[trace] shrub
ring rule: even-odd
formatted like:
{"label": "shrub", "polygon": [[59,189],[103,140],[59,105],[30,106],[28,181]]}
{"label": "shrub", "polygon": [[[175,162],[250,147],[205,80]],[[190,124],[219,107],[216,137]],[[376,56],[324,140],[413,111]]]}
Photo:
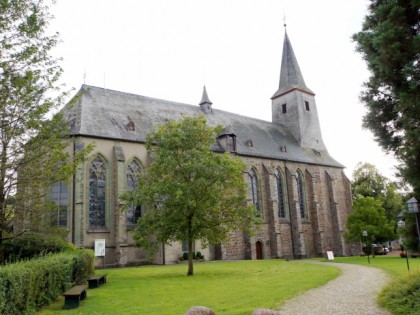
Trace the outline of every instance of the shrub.
{"label": "shrub", "polygon": [[188,252],[183,252],[183,258],[184,260],[188,260],[189,255]]}
{"label": "shrub", "polygon": [[86,282],[87,278],[93,271],[93,252],[86,250],[74,250],[56,254],[50,254],[40,258],[20,262],[6,265],[0,269],[0,314],[6,314],[10,315],[19,314],[31,314],[41,307],[47,305],[53,301],[72,285]]}
{"label": "shrub", "polygon": [[396,315],[413,315],[417,314],[420,307],[420,273],[416,273],[405,276],[399,277],[386,286],[382,291],[379,296],[379,301],[381,305],[389,310]]}
{"label": "shrub", "polygon": [[74,245],[65,241],[61,236],[55,235],[46,235],[38,233],[25,233],[16,238],[4,241],[2,245],[5,261],[10,263],[25,259],[34,258],[45,254],[62,252],[68,249],[74,249]]}

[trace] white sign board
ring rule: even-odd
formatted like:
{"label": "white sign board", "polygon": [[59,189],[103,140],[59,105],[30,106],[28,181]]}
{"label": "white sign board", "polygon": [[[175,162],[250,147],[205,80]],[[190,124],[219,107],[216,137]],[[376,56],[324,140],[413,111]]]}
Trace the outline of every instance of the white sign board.
{"label": "white sign board", "polygon": [[105,239],[95,239],[95,256],[105,256]]}
{"label": "white sign board", "polygon": [[330,260],[334,260],[334,255],[332,251],[328,251],[326,252],[327,254],[327,259]]}

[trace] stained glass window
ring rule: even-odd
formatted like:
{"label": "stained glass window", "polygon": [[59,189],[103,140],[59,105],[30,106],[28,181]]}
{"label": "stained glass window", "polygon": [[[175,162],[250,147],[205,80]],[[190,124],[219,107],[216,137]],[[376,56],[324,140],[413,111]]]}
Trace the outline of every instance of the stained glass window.
{"label": "stained glass window", "polygon": [[249,173],[248,182],[248,189],[249,199],[251,199],[253,204],[256,208],[258,210],[260,210],[259,196],[258,187],[258,183],[257,176],[254,170],[252,168]]}
{"label": "stained glass window", "polygon": [[103,161],[100,157],[96,157],[92,162],[89,171],[89,227],[93,229],[104,228],[106,227],[105,213],[106,191],[106,169]]}
{"label": "stained glass window", "polygon": [[51,190],[51,200],[56,203],[58,207],[56,215],[54,218],[54,222],[56,222],[58,226],[63,227],[67,227],[68,222],[67,217],[68,196],[67,187],[66,183],[62,181],[58,182],[56,182],[52,185]]}
{"label": "stained glass window", "polygon": [[[139,180],[141,169],[140,163],[134,160],[128,165],[127,174],[127,186],[128,190],[138,189],[139,184]],[[127,225],[135,225],[139,217],[140,219],[142,212],[141,205],[136,204],[131,202],[128,206],[126,217]]]}
{"label": "stained glass window", "polygon": [[298,197],[300,209],[300,214],[301,218],[305,218],[306,216],[306,208],[304,198],[303,177],[301,173],[301,172],[298,171],[296,176],[298,192]]}
{"label": "stained glass window", "polygon": [[278,216],[281,218],[286,218],[286,209],[284,191],[283,177],[281,173],[277,170],[276,169],[274,174],[275,178],[277,190],[278,204]]}

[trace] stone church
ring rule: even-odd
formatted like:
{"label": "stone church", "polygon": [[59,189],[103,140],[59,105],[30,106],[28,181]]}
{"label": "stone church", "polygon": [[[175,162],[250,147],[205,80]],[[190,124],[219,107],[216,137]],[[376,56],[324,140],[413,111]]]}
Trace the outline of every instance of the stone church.
{"label": "stone church", "polygon": [[[147,210],[140,205],[124,205],[118,198],[123,192],[136,187],[139,175],[151,162],[144,144],[148,132],[156,126],[185,115],[192,116],[204,115],[210,125],[223,125],[223,131],[215,140],[214,150],[239,156],[248,165],[243,177],[249,186],[248,202],[255,205],[264,221],[255,236],[251,237],[240,232],[231,231],[229,242],[203,249],[197,243],[195,248],[203,253],[206,260],[287,258],[291,259],[320,256],[331,250],[336,255],[350,255],[350,247],[344,242],[343,235],[346,219],[351,208],[351,192],[350,183],[343,171],[343,166],[329,155],[322,138],[314,92],[306,85],[288,37],[285,32],[279,85],[272,98],[272,122],[266,121],[240,115],[213,108],[205,87],[200,102],[195,105],[185,104],[84,85],[62,111],[70,126],[72,137],[78,142],[70,150],[78,150],[82,145],[94,144],[94,152],[77,170],[69,184],[58,183],[52,187],[51,196],[60,206],[59,225],[68,229],[68,239],[79,247],[94,248],[95,240],[105,240],[105,256],[98,257],[96,264],[110,266],[141,264],[149,261],[145,252],[135,246],[131,235],[137,220]],[[159,264],[176,263],[183,251],[183,243],[162,246],[151,262]]]}

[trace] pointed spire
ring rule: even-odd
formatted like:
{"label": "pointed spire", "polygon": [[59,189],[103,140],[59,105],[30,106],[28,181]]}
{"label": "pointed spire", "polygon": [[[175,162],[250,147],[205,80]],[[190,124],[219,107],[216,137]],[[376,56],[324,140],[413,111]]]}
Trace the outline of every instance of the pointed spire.
{"label": "pointed spire", "polygon": [[211,106],[212,102],[209,99],[206,89],[206,88],[204,84],[202,98],[199,104],[199,105],[210,104]]}
{"label": "pointed spire", "polygon": [[314,95],[314,93],[307,87],[305,83],[291,44],[285,29],[285,34],[283,46],[282,61],[281,66],[279,88],[275,94],[273,95],[272,99],[283,94],[295,89],[299,89],[300,90],[308,93]]}
{"label": "pointed spire", "polygon": [[206,89],[205,85],[204,84],[202,98],[199,104],[204,113],[208,114],[209,113],[212,111],[211,104],[212,106],[212,102],[209,99]]}

